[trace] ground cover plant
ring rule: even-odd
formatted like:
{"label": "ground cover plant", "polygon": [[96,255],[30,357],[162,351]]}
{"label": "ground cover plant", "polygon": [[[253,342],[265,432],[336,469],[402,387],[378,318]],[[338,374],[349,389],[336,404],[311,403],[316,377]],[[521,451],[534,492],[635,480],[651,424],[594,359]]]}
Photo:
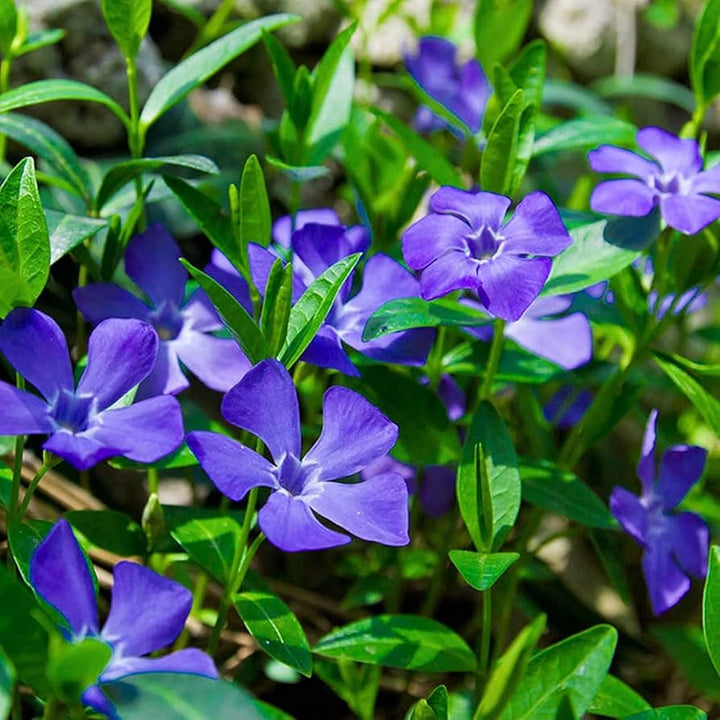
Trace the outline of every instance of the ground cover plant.
{"label": "ground cover plant", "polygon": [[[537,31],[531,0],[478,1],[470,9],[438,0],[390,73],[374,68],[366,48],[383,25],[404,16],[404,2],[391,2],[372,23],[364,1],[337,2],[340,26],[309,68],[285,47],[283,33],[303,19],[288,12],[240,20],[223,0],[209,16],[176,0],[101,0],[100,11],[126,69],[127,100],[119,102],[99,88],[69,78],[12,82],[19,58],[62,41],[63,29],[30,31],[27,12],[11,0],[0,0],[0,374],[0,548],[0,718],[406,718],[410,720],[509,720],[593,717],[690,720],[716,716],[720,705],[720,558],[719,437],[720,136],[715,115],[720,94],[720,0],[705,0],[694,19],[684,83],[658,74],[635,73],[620,51],[615,75],[584,86]],[[237,59],[253,53],[270,69],[282,109],[254,127],[259,152],[220,153],[187,102]],[[78,149],[34,111],[83,103],[119,120],[126,140],[117,158]],[[179,15],[193,33],[144,99],[138,81],[139,55],[156,11]],[[660,26],[677,23],[678,4],[655,1],[646,12]]]}

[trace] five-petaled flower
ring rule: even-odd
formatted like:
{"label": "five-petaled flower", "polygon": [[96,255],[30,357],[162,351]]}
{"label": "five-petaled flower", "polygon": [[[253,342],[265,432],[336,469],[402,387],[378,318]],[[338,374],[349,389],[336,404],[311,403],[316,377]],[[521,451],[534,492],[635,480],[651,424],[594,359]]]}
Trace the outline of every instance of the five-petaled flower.
{"label": "five-petaled flower", "polygon": [[686,234],[695,234],[720,217],[720,199],[709,197],[707,193],[720,194],[720,164],[702,172],[703,159],[697,142],[692,139],[682,139],[658,127],[646,127],[637,132],[637,143],[652,159],[647,158],[631,151],[613,146],[603,145],[589,153],[588,157],[592,170],[629,175],[636,177],[604,181],[597,185],[592,194],[590,204],[593,211],[611,214],[638,217],[648,215],[658,204],[663,219],[667,225]]}
{"label": "five-petaled flower", "polygon": [[0,327],[0,349],[18,372],[42,394],[43,399],[0,381],[0,435],[46,434],[50,436],[42,448],[65,459],[77,469],[84,470],[106,458],[122,455],[132,460],[145,463],[154,462],[180,446],[184,434],[181,410],[177,400],[169,396],[159,396],[126,406],[116,403],[147,376],[155,363],[158,350],[158,336],[150,324],[134,319],[112,319],[101,322],[89,337],[87,366],[76,388],[68,348],[61,330],[52,318],[37,310],[19,307],[11,312]]}
{"label": "five-petaled flower", "polygon": [[258,525],[273,544],[285,551],[317,550],[342,545],[351,541],[348,536],[324,525],[315,517],[314,512],[362,539],[395,546],[408,544],[408,495],[405,482],[399,474],[386,473],[361,482],[335,482],[353,475],[388,453],[397,439],[398,427],[358,393],[343,387],[332,387],[325,394],[323,402],[323,430],[318,440],[302,458],[299,406],[295,388],[286,368],[275,360],[269,359],[259,363],[222,399],[221,412],[228,422],[252,433],[264,442],[273,458],[272,462],[238,442],[217,433],[198,431],[189,433],[187,443],[215,485],[232,500],[241,500],[252,487],[268,487],[272,492],[258,514]]}
{"label": "five-petaled flower", "polygon": [[405,260],[411,269],[421,272],[421,295],[429,301],[457,290],[470,290],[476,292],[482,304],[495,316],[510,321],[518,320],[542,290],[552,267],[552,258],[573,243],[554,204],[545,193],[538,191],[527,195],[519,204],[509,221],[503,222],[511,200],[504,196],[487,192],[471,192],[443,186],[430,199],[431,213],[404,230],[402,241]]}
{"label": "five-petaled flower", "polygon": [[189,386],[180,366],[180,361],[210,388],[224,392],[234,385],[251,366],[234,339],[218,337],[212,333],[225,328],[206,294],[198,288],[185,302],[184,297],[188,274],[178,260],[181,255],[180,247],[161,225],[155,224],[129,242],[125,257],[125,272],[147,296],[147,302],[117,285],[109,283],[100,283],[77,288],[73,294],[76,304],[86,319],[95,324],[107,318],[138,318],[154,326],[160,339],[157,362],[138,390],[138,397],[145,398],[160,394],[176,394]]}
{"label": "five-petaled flower", "polygon": [[[419,40],[417,55],[405,55],[404,62],[411,76],[426,93],[452,113],[471,133],[478,133],[481,127],[484,111],[492,90],[482,69],[477,60],[471,59],[460,66],[457,61],[457,48],[453,43],[441,37],[427,36]],[[419,107],[412,124],[422,133],[447,127],[447,122],[425,105]]]}
{"label": "five-petaled flower", "polygon": [[654,615],[659,615],[677,604],[690,588],[689,575],[704,577],[707,571],[709,530],[701,517],[692,512],[670,513],[682,500],[702,474],[707,454],[705,449],[695,446],[678,445],[668,448],[663,455],[658,470],[655,457],[657,410],[653,410],[649,417],[644,436],[641,457],[636,469],[643,489],[639,498],[622,487],[614,487],[610,499],[610,509],[626,531],[644,548],[642,567]]}
{"label": "five-petaled flower", "polygon": [[195,674],[217,679],[217,671],[212,660],[206,653],[194,648],[183,649],[161,657],[145,657],[151,653],[167,646],[175,640],[182,630],[192,604],[192,594],[183,586],[136,563],[120,562],[114,567],[114,581],[109,613],[103,627],[99,630],[97,601],[90,569],[68,522],[61,518],[32,554],[29,567],[30,583],[41,598],[59,612],[66,623],[60,629],[69,641],[77,642],[92,637],[107,644],[112,652],[110,659],[94,683],[84,690],[82,698],[83,703],[112,718],[118,718],[115,708],[102,690],[102,685],[132,674],[172,672]]}

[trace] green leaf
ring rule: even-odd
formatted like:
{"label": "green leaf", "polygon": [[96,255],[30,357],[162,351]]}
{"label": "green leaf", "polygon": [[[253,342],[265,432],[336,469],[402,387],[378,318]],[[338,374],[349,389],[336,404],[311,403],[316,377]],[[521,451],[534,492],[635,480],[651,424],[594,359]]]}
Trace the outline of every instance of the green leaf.
{"label": "green leaf", "polygon": [[9,716],[13,702],[13,693],[16,674],[12,663],[0,647],[0,720],[6,720]]}
{"label": "green leaf", "polygon": [[520,476],[517,465],[517,457],[510,437],[504,423],[491,403],[483,400],[478,407],[473,417],[463,449],[457,480],[457,495],[461,514],[476,547],[482,553],[488,553],[499,547],[513,526],[519,510],[521,497]]}
{"label": "green leaf", "polygon": [[496,720],[513,695],[516,688],[523,682],[526,669],[537,644],[546,627],[546,617],[543,613],[533,619],[531,624],[523,628],[493,667],[473,720]]}
{"label": "green leaf", "polygon": [[709,104],[720,91],[720,0],[706,0],[696,20],[690,53],[689,66],[692,87],[699,107],[704,108]]}
{"label": "green leaf", "polygon": [[197,517],[178,516],[171,511],[165,513],[165,521],[171,536],[190,556],[197,563],[223,585],[231,581],[230,573],[234,555],[241,533],[240,522],[229,516],[202,516],[199,512]]}
{"label": "green leaf", "polygon": [[18,57],[34,50],[55,44],[64,38],[66,32],[61,29],[47,29],[34,32],[29,32],[22,45],[14,54]]}
{"label": "green leaf", "polygon": [[474,654],[462,638],[444,625],[432,619],[411,615],[380,615],[351,623],[321,638],[312,651],[317,654],[325,656],[391,667],[428,672],[469,672],[475,670],[476,662]]}
{"label": "green leaf", "polygon": [[380,666],[358,664],[348,660],[330,661],[318,656],[315,660],[314,669],[315,675],[332,688],[335,693],[345,701],[353,712],[362,720],[373,720],[375,715],[374,708],[379,686],[381,670]]}
{"label": "green leaf", "polygon": [[452,164],[448,161],[443,153],[408,126],[393,115],[375,107],[372,112],[383,121],[397,136],[411,155],[415,158],[419,167],[427,172],[438,184],[459,187],[463,187],[463,181],[461,176]]}
{"label": "green leaf", "polygon": [[124,557],[133,556],[144,556],[147,548],[147,539],[141,527],[126,514],[115,510],[80,510],[67,512],[65,517],[75,530],[87,540],[87,544],[101,548]]}
{"label": "green leaf", "polygon": [[707,720],[707,716],[705,712],[696,707],[684,705],[679,705],[660,708],[651,709],[624,717],[623,720]]}
{"label": "green leaf", "polygon": [[156,83],[141,112],[140,124],[145,132],[160,116],[183,99],[192,90],[201,85],[223,67],[255,44],[261,37],[262,30],[270,31],[298,20],[297,16],[286,14],[278,14],[266,16],[244,24],[198,51],[176,65]]}
{"label": "green leaf", "polygon": [[409,297],[389,301],[380,307],[368,318],[362,336],[364,342],[392,333],[414,328],[452,326],[468,327],[491,324],[492,320],[487,314],[450,299],[442,299],[427,301],[417,297]]}
{"label": "green leaf", "polygon": [[450,550],[449,555],[450,559],[467,584],[473,588],[480,591],[488,590],[520,556],[514,552],[483,554],[470,551],[456,550]]}
{"label": "green leaf", "polygon": [[51,265],[86,240],[92,237],[107,226],[107,220],[84,216],[68,214],[58,211],[46,209],[45,214],[49,233],[50,253],[50,261]]}
{"label": "green leaf", "polygon": [[703,388],[697,380],[678,366],[672,357],[656,351],[653,355],[655,361],[670,379],[685,395],[689,399],[704,418],[716,435],[720,435],[720,402]]}
{"label": "green leaf", "polygon": [[45,670],[48,656],[48,635],[43,625],[38,621],[38,617],[45,620],[41,610],[30,591],[11,575],[3,563],[0,567],[0,595],[4,607],[0,615],[0,646],[15,668],[18,681],[30,686],[38,693],[45,695],[48,688]]}
{"label": "green leaf", "polygon": [[513,94],[496,119],[490,131],[485,149],[482,156],[481,172],[480,179],[483,190],[500,194],[508,194],[511,186],[518,150],[518,138],[521,116],[525,107],[524,91],[518,89]]}
{"label": "green leaf", "polygon": [[72,643],[63,642],[59,647],[54,646],[47,669],[48,679],[54,691],[55,695],[69,703],[78,703],[82,692],[91,685],[95,684],[101,672],[105,669],[113,653],[111,646],[101,640],[91,637],[87,637]]}
{"label": "green leaf", "polygon": [[[612,234],[613,228],[619,227],[604,219],[597,219],[583,214],[562,213],[563,219],[573,240],[572,244],[554,259],[552,269],[543,291],[542,295],[555,295],[575,292],[607,279],[632,263],[640,254],[638,249],[623,246],[614,242],[610,242],[608,238],[615,240]],[[632,217],[633,221],[646,219]]]}
{"label": "green leaf", "polygon": [[525,176],[532,154],[534,144],[535,132],[535,118],[537,110],[534,105],[527,105],[521,114],[518,127],[517,148],[509,189],[509,194],[513,195],[518,191]]}
{"label": "green leaf", "polygon": [[369,365],[362,368],[362,379],[346,379],[345,383],[366,397],[400,427],[398,441],[393,449],[393,456],[404,462],[423,465],[434,464],[445,464],[456,462],[460,452],[460,445],[456,428],[448,419],[446,410],[437,396],[429,387],[421,385],[412,377],[387,367]]}
{"label": "green leaf", "polygon": [[273,356],[277,354],[284,343],[286,337],[292,301],[293,279],[293,269],[291,263],[283,267],[282,261],[278,258],[271,268],[266,285],[260,320],[260,328],[270,352]]}
{"label": "green leaf", "polygon": [[533,0],[478,0],[474,17],[474,23],[475,45],[479,62],[486,68],[491,68],[496,61],[502,61],[511,55],[521,44],[532,15]]}
{"label": "green leaf", "polygon": [[705,585],[703,599],[703,629],[705,640],[710,658],[718,674],[720,674],[720,546],[712,545],[710,551],[708,573]]}
{"label": "green leaf", "polygon": [[15,563],[23,579],[30,585],[29,564],[34,551],[52,527],[52,523],[44,520],[31,520],[14,524],[8,530],[8,538]]}
{"label": "green leaf", "polygon": [[286,604],[277,596],[268,592],[244,592],[235,596],[233,602],[243,622],[260,647],[272,657],[308,677],[312,675],[312,658],[306,636],[298,619]]}
{"label": "green leaf", "polygon": [[134,60],[138,53],[143,39],[148,31],[152,10],[152,0],[101,0],[102,12],[109,30],[125,57]]}
{"label": "green leaf", "polygon": [[363,253],[355,253],[342,259],[327,269],[313,282],[291,309],[285,342],[278,356],[279,360],[289,368],[297,361],[315,336],[331,309],[336,297],[344,283],[353,271]]}
{"label": "green leaf", "polygon": [[607,674],[603,680],[588,709],[592,713],[613,718],[624,718],[629,715],[650,709],[650,705],[637,693],[631,688],[613,675]]}
{"label": "green leaf", "polygon": [[323,166],[312,165],[304,166],[291,165],[277,158],[268,155],[265,159],[271,165],[286,175],[295,182],[302,183],[308,182],[325,176],[329,174],[330,170]]}
{"label": "green leaf", "polygon": [[256,364],[261,360],[269,356],[263,336],[254,320],[234,297],[223,287],[208,275],[181,258],[180,262],[207,293],[225,323],[252,364]]}
{"label": "green leaf", "polygon": [[588,527],[607,529],[618,529],[617,522],[604,503],[586,483],[572,473],[561,469],[550,462],[542,460],[536,461],[524,460],[520,467],[523,499],[532,504],[549,511],[557,513]]}
{"label": "green leaf", "polygon": [[680,355],[673,353],[666,356],[675,364],[691,373],[701,376],[708,377],[720,377],[720,363],[706,364],[702,363],[698,363]]}
{"label": "green leaf", "polygon": [[693,94],[686,86],[659,75],[638,73],[631,75],[619,75],[603,78],[594,82],[591,89],[601,97],[616,98],[645,98],[675,105],[689,113],[693,112],[695,108],[695,103]]}
{"label": "green leaf", "polygon": [[256,155],[252,154],[246,162],[243,171],[240,188],[241,211],[240,216],[240,233],[241,241],[245,247],[251,242],[267,248],[271,239],[272,220],[269,201],[263,173]]}
{"label": "green leaf", "polygon": [[262,34],[263,42],[270,58],[274,74],[277,81],[287,107],[289,107],[293,98],[293,86],[295,74],[295,65],[290,55],[285,47],[271,34],[263,29]]}
{"label": "green leaf", "polygon": [[202,233],[206,235],[215,247],[219,250],[237,267],[241,267],[243,261],[240,249],[234,238],[231,221],[217,202],[206,194],[180,178],[169,176],[163,176],[164,181],[177,198],[185,210],[195,222]]}
{"label": "green leaf", "polygon": [[95,200],[95,209],[99,212],[116,193],[127,183],[144,173],[170,175],[174,173],[191,171],[200,173],[215,174],[219,172],[217,165],[210,159],[200,155],[183,155],[137,159],[115,164],[104,176]]}
{"label": "green leaf", "polygon": [[50,246],[47,224],[39,196],[32,158],[27,157],[15,166],[0,187],[0,317],[4,318],[15,306],[32,306],[45,286],[49,274],[50,256]]}
{"label": "green leaf", "polygon": [[546,78],[543,90],[543,105],[566,107],[579,114],[592,115],[614,115],[612,106],[598,98],[596,94],[581,85],[569,81],[551,78]]}
{"label": "green leaf", "polygon": [[66,100],[85,101],[102,104],[112,111],[129,130],[130,121],[127,115],[120,105],[107,95],[93,87],[77,81],[62,79],[51,79],[33,82],[17,87],[0,94],[0,113],[49,102]]}
{"label": "green leaf", "polygon": [[572,712],[573,717],[582,717],[595,696],[607,672],[614,653],[617,640],[617,631],[609,625],[598,625],[572,636],[536,654],[528,664],[521,691],[516,691],[500,717],[504,720],[529,720],[542,717],[554,717],[562,705]]}
{"label": "green leaf", "polygon": [[357,26],[355,22],[338,34],[312,72],[312,106],[305,133],[307,146],[307,150],[304,156],[309,164],[318,164],[330,153],[350,118],[355,78],[355,67],[353,52],[348,46]]}
{"label": "green leaf", "polygon": [[147,720],[152,717],[164,720],[205,720],[209,718],[247,720],[263,720],[267,718],[259,703],[245,690],[235,683],[223,680],[215,680],[198,675],[170,673],[149,673],[130,676],[112,683],[103,683],[103,690],[115,705],[122,720]]}
{"label": "green leaf", "polygon": [[539,109],[542,101],[542,96],[545,79],[547,59],[547,50],[546,43],[542,40],[534,40],[525,46],[509,68],[509,75],[516,87],[524,91],[526,105],[532,105]]}
{"label": "green leaf", "polygon": [[561,151],[584,151],[602,144],[609,144],[630,147],[634,145],[637,128],[632,124],[614,117],[603,115],[596,115],[587,117],[572,119],[559,124],[536,139],[533,148],[533,157],[538,157],[550,153]]}
{"label": "green leaf", "polygon": [[18,15],[14,0],[0,0],[0,54],[2,54],[4,60],[10,56],[11,52],[11,46],[17,33],[18,25]]}
{"label": "green leaf", "polygon": [[0,114],[0,132],[20,144],[26,147],[45,161],[62,177],[67,180],[85,202],[89,204],[91,196],[91,185],[89,177],[74,150],[61,135],[44,123],[32,117],[8,112]]}

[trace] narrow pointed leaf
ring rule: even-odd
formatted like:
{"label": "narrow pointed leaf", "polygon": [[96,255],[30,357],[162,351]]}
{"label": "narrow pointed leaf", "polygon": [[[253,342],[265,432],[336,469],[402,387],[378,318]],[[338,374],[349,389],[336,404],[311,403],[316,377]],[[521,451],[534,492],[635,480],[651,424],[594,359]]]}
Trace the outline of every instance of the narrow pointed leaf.
{"label": "narrow pointed leaf", "polygon": [[240,188],[240,235],[242,243],[246,248],[248,243],[254,243],[266,248],[270,243],[272,222],[269,201],[263,173],[256,155],[252,154],[246,162],[243,171]]}
{"label": "narrow pointed leaf", "polygon": [[260,328],[271,354],[276,355],[284,343],[286,338],[291,306],[293,283],[292,263],[283,267],[282,261],[278,259],[273,265],[269,274],[264,294],[260,322]]}
{"label": "narrow pointed leaf", "polygon": [[720,91],[720,0],[706,0],[695,22],[689,65],[692,88],[697,99],[697,104],[702,107],[706,107]]}
{"label": "narrow pointed leaf", "polygon": [[101,4],[102,12],[109,30],[125,57],[131,59],[136,57],[143,39],[147,33],[152,13],[152,0],[102,0]]}
{"label": "narrow pointed leaf", "polygon": [[634,146],[637,128],[632,124],[614,117],[610,117],[603,115],[596,115],[568,120],[554,127],[535,140],[533,151],[533,157],[561,151],[585,151],[604,143],[628,147]]}
{"label": "narrow pointed leaf", "polygon": [[518,138],[521,116],[525,106],[524,92],[518,89],[511,97],[498,116],[490,131],[485,149],[483,153],[480,178],[482,190],[507,195],[510,189],[515,168],[518,149]]}
{"label": "narrow pointed leaf", "polygon": [[703,600],[703,630],[708,652],[716,671],[720,674],[720,546],[712,545],[709,557],[708,575],[706,579]]}
{"label": "narrow pointed leaf", "polygon": [[629,715],[651,709],[649,703],[641,696],[626,684],[611,674],[607,674],[603,680],[588,710],[592,713],[611,718],[624,718]]}
{"label": "narrow pointed leaf", "polygon": [[16,675],[14,667],[12,663],[5,653],[0,648],[0,720],[6,720],[10,713],[13,702],[13,693]]}
{"label": "narrow pointed leaf", "polygon": [[281,43],[271,34],[263,29],[262,34],[263,42],[270,58],[275,77],[284,99],[285,105],[289,107],[292,101],[295,70],[295,66],[293,61],[285,46]]}
{"label": "narrow pointed leaf", "polygon": [[58,211],[47,209],[45,213],[50,239],[49,238],[51,255],[50,260],[51,265],[86,240],[92,237],[107,226],[107,220],[85,216],[68,214]]}

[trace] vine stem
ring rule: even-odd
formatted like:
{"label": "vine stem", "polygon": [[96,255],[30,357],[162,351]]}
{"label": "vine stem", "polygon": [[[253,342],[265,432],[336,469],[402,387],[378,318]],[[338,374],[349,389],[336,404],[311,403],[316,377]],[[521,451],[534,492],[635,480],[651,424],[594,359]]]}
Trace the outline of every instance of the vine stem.
{"label": "vine stem", "polygon": [[492,602],[491,589],[487,589],[482,596],[482,627],[479,640],[478,655],[479,662],[478,667],[476,694],[479,701],[479,695],[484,686],[490,665],[490,652],[492,628]]}
{"label": "vine stem", "polygon": [[499,318],[494,321],[493,328],[493,336],[487,365],[484,379],[480,389],[479,400],[487,400],[491,394],[493,382],[498,368],[504,341],[504,332],[506,321]]}
{"label": "vine stem", "polygon": [[23,519],[33,495],[38,485],[44,476],[52,466],[44,462],[27,488],[22,502],[17,512],[17,521],[21,523]]}

